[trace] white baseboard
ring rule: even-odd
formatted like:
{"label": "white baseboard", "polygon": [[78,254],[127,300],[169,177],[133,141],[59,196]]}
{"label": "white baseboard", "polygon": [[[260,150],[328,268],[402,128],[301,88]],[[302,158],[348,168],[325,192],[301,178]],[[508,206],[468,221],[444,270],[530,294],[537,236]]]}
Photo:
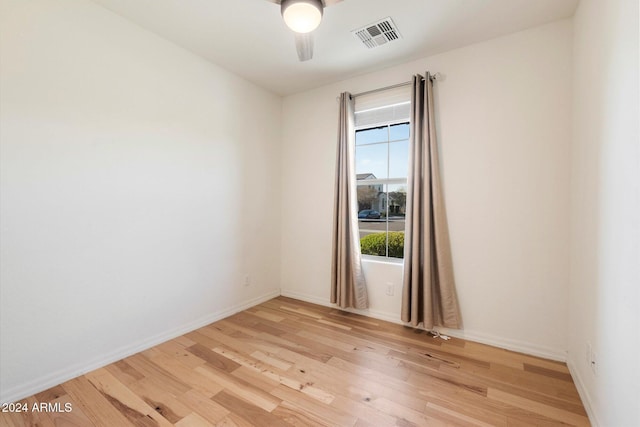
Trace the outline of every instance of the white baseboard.
{"label": "white baseboard", "polygon": [[[505,338],[470,330],[451,330],[439,327],[439,331],[450,336],[497,347],[530,355],[563,362],[567,360],[566,353],[567,352],[522,341]],[[397,324],[406,324],[400,320],[400,313],[393,313],[374,310],[362,310],[346,309],[345,311],[351,312]],[[326,299],[311,295],[283,289],[280,293],[284,296],[324,306],[338,308]]]}
{"label": "white baseboard", "polygon": [[602,425],[599,421],[594,410],[594,406],[590,397],[590,395],[579,372],[575,367],[572,361],[568,357],[567,364],[570,373],[586,411],[590,422],[593,427],[598,427]]}
{"label": "white baseboard", "polygon": [[[391,323],[404,324],[397,314],[380,311],[368,309],[361,310],[348,308],[346,309],[339,309],[341,310],[354,313],[373,318],[386,321]],[[287,297],[327,307],[338,308],[335,304],[332,304],[329,300],[319,297],[311,295],[282,289],[281,291],[281,295]]]}
{"label": "white baseboard", "polygon": [[0,402],[14,402],[42,391],[82,375],[110,364],[197,329],[279,296],[281,291],[277,290],[261,296],[233,306],[221,311],[215,312],[173,329],[161,333],[133,344],[122,347],[85,363],[79,364],[62,369],[45,376],[6,390],[2,390],[0,397]]}
{"label": "white baseboard", "polygon": [[334,304],[331,304],[327,299],[307,294],[289,290],[281,289],[281,296],[287,297],[311,303],[328,307],[334,307]]}
{"label": "white baseboard", "polygon": [[564,351],[519,340],[515,340],[510,338],[506,338],[471,330],[453,330],[445,328],[438,328],[441,333],[454,337],[476,342],[513,351],[560,362],[566,362],[567,358],[566,351]]}

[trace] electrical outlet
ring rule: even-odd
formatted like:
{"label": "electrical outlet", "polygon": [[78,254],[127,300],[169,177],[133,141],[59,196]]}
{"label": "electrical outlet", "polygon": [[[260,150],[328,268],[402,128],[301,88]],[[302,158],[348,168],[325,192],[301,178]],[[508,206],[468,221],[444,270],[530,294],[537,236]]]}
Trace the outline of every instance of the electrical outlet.
{"label": "electrical outlet", "polygon": [[386,287],[387,285],[386,291],[386,295],[389,296],[393,296],[395,288],[393,283],[389,282],[387,282]]}
{"label": "electrical outlet", "polygon": [[244,280],[244,286],[246,287],[250,286],[251,282],[250,280],[250,276],[249,275],[245,275]]}

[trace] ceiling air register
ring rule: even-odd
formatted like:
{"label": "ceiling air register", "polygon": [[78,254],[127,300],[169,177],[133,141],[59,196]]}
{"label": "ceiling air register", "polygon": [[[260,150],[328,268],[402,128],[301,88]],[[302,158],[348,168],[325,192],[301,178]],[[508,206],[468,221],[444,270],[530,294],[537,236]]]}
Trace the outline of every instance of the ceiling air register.
{"label": "ceiling air register", "polygon": [[401,36],[395,25],[390,17],[387,18],[352,31],[352,34],[369,49],[374,48],[392,42],[401,38]]}

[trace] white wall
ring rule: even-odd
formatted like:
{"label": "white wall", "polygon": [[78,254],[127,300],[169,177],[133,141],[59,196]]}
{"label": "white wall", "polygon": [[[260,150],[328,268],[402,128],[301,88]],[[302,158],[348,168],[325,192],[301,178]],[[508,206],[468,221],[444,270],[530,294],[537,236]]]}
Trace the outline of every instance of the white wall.
{"label": "white wall", "polygon": [[[8,401],[29,394],[218,318],[246,305],[279,293],[279,232],[281,99],[135,26],[96,5],[82,0],[1,0],[0,117],[2,218],[1,261],[0,401]],[[244,274],[250,274],[251,286],[243,287]]]}
{"label": "white wall", "polygon": [[[336,96],[345,89],[353,93],[410,80],[410,75],[428,70],[442,73],[446,79],[436,83],[436,104],[445,198],[449,220],[455,273],[465,328],[462,335],[472,339],[558,359],[566,358],[568,286],[569,190],[569,151],[571,132],[571,84],[572,24],[569,19],[445,53],[287,97],[284,101],[282,192],[283,201],[282,276],[283,294],[326,304],[329,300],[332,202],[338,107]],[[367,262],[365,268],[371,300],[370,315],[399,321],[402,266]],[[385,296],[386,282],[395,283],[394,297]]]}
{"label": "white wall", "polygon": [[[640,194],[638,109],[638,0],[616,0],[608,1],[582,0],[575,16],[573,109],[574,113],[571,194],[571,265],[569,365],[594,424],[606,426],[640,426],[640,259]],[[592,372],[586,356],[587,341],[591,343],[595,355],[596,373]]]}

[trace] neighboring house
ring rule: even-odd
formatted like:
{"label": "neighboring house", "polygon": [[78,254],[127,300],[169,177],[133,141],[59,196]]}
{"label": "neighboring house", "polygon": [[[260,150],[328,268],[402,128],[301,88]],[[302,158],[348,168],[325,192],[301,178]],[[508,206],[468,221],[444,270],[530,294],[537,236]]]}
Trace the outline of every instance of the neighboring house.
{"label": "neighboring house", "polygon": [[406,191],[399,191],[397,192],[389,192],[389,216],[399,215],[404,217],[406,209]]}
{"label": "neighboring house", "polygon": [[357,174],[356,177],[357,181],[366,180],[373,180],[378,178],[372,173],[360,173],[362,174]]}
{"label": "neighboring house", "polygon": [[356,175],[357,183],[358,207],[358,211],[369,209],[377,210],[382,213],[386,210],[384,187],[384,184],[363,184],[363,181],[370,180],[376,180],[377,178],[373,173],[362,173]]}
{"label": "neighboring house", "polygon": [[[358,188],[358,211],[369,209],[376,210],[386,215],[387,213],[387,193],[384,192],[384,184],[364,184],[363,181],[370,180],[376,180],[377,178],[373,173],[361,173],[356,176]],[[406,203],[406,192],[389,192],[388,209],[389,215],[404,215]]]}

